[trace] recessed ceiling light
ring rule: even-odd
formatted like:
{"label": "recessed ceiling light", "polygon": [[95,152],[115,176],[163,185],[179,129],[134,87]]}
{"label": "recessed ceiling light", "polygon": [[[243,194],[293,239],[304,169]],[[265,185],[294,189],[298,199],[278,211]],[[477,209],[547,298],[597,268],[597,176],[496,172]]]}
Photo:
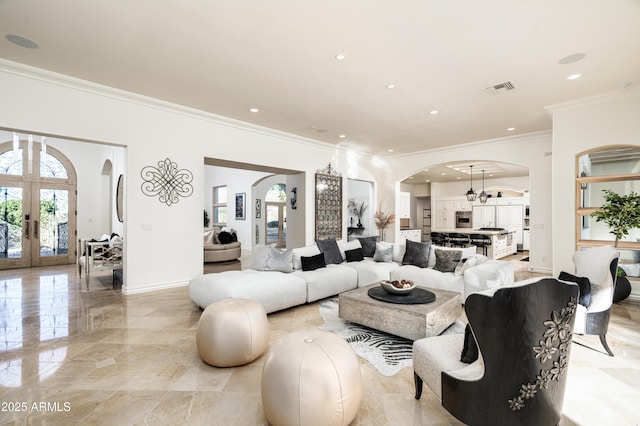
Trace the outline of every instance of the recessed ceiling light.
{"label": "recessed ceiling light", "polygon": [[339,138],[346,138],[346,135],[345,134],[341,134],[340,133]]}
{"label": "recessed ceiling light", "polygon": [[24,48],[35,49],[39,47],[39,45],[33,41],[27,38],[21,36],[15,35],[13,35],[9,34],[11,35],[6,35],[5,38],[12,43]]}
{"label": "recessed ceiling light", "polygon": [[445,176],[447,174],[445,173],[441,173],[442,176]]}
{"label": "recessed ceiling light", "polygon": [[439,113],[439,110],[432,110],[428,112],[430,113],[428,114],[435,115]]}
{"label": "recessed ceiling light", "polygon": [[386,86],[388,89],[392,89],[395,88],[395,85],[393,84],[389,84]]}
{"label": "recessed ceiling light", "polygon": [[455,179],[459,180],[462,178],[458,177]]}
{"label": "recessed ceiling light", "polygon": [[515,129],[515,127],[510,127],[505,130],[509,131],[514,131]]}
{"label": "recessed ceiling light", "polygon": [[335,59],[340,61],[345,59],[346,56],[343,54],[337,54],[335,57]]}
{"label": "recessed ceiling light", "polygon": [[575,73],[568,76],[567,77],[568,80],[575,80],[581,77],[581,74],[579,73]]}
{"label": "recessed ceiling light", "polygon": [[623,90],[625,90],[629,89],[632,85],[633,84],[629,82],[625,82],[625,83],[620,84],[619,88]]}
{"label": "recessed ceiling light", "polygon": [[414,179],[414,177],[412,176],[410,176],[409,179]]}
{"label": "recessed ceiling light", "polygon": [[428,179],[426,180],[424,181],[428,183],[431,181]]}
{"label": "recessed ceiling light", "polygon": [[559,60],[558,63],[564,65],[574,63],[579,61],[585,58],[587,54],[581,53],[577,53],[565,57]]}
{"label": "recessed ceiling light", "polygon": [[390,153],[395,151],[393,149],[390,149],[386,150]]}
{"label": "recessed ceiling light", "polygon": [[424,169],[424,172],[429,172],[429,169]]}
{"label": "recessed ceiling light", "polygon": [[249,111],[253,113],[255,113],[259,112],[259,109],[257,108],[250,108]]}

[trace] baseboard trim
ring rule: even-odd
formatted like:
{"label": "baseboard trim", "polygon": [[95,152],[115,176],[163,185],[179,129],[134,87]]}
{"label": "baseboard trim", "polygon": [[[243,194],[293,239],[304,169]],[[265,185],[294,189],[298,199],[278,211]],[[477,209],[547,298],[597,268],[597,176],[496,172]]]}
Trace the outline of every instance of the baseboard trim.
{"label": "baseboard trim", "polygon": [[144,293],[161,290],[182,287],[189,285],[189,281],[181,281],[177,282],[170,282],[157,284],[136,288],[131,289],[127,286],[123,284],[122,290],[123,295],[130,295]]}

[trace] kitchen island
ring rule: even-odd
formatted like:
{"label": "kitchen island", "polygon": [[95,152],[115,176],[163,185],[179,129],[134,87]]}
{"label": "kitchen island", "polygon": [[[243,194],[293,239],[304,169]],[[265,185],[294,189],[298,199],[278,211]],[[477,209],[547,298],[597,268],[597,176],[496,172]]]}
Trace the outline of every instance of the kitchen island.
{"label": "kitchen island", "polygon": [[[473,234],[477,234],[489,236],[491,240],[491,245],[487,247],[487,257],[494,260],[502,258],[509,255],[517,253],[517,240],[514,235],[517,231],[513,230],[492,228],[490,229],[484,228],[480,229],[462,228],[456,228],[454,229],[445,229],[437,230],[437,232],[442,232],[447,234],[452,233],[458,233],[470,235]],[[482,248],[478,247],[477,252],[478,254],[482,254]]]}

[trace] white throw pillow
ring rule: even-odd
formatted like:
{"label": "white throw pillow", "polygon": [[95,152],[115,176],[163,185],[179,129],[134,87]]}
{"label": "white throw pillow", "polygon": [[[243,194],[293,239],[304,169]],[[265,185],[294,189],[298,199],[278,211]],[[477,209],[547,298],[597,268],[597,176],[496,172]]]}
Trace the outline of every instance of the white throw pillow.
{"label": "white throw pillow", "polygon": [[376,242],[376,250],[374,255],[373,260],[377,262],[393,262],[393,244],[381,242]]}
{"label": "white throw pillow", "polygon": [[273,247],[268,247],[267,252],[266,265],[265,270],[272,271],[276,271],[288,273],[293,272],[293,265],[292,261],[293,255],[293,249],[288,249],[281,251]]}
{"label": "white throw pillow", "polygon": [[266,269],[267,263],[267,255],[269,246],[259,245],[253,247],[251,255],[251,263],[249,268],[255,270],[262,271]]}

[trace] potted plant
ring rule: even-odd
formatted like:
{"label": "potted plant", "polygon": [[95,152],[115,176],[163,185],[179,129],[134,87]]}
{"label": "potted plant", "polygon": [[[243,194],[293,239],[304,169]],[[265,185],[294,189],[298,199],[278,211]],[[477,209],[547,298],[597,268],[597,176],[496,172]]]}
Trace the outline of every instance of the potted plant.
{"label": "potted plant", "polygon": [[[590,214],[598,222],[604,222],[609,228],[611,232],[615,236],[614,245],[617,248],[619,240],[628,235],[631,230],[636,228],[640,228],[640,195],[633,191],[626,195],[620,195],[611,190],[605,189],[604,204],[596,211]],[[614,302],[622,300],[630,294],[631,288],[630,284],[623,269],[618,267],[614,298]]]}

